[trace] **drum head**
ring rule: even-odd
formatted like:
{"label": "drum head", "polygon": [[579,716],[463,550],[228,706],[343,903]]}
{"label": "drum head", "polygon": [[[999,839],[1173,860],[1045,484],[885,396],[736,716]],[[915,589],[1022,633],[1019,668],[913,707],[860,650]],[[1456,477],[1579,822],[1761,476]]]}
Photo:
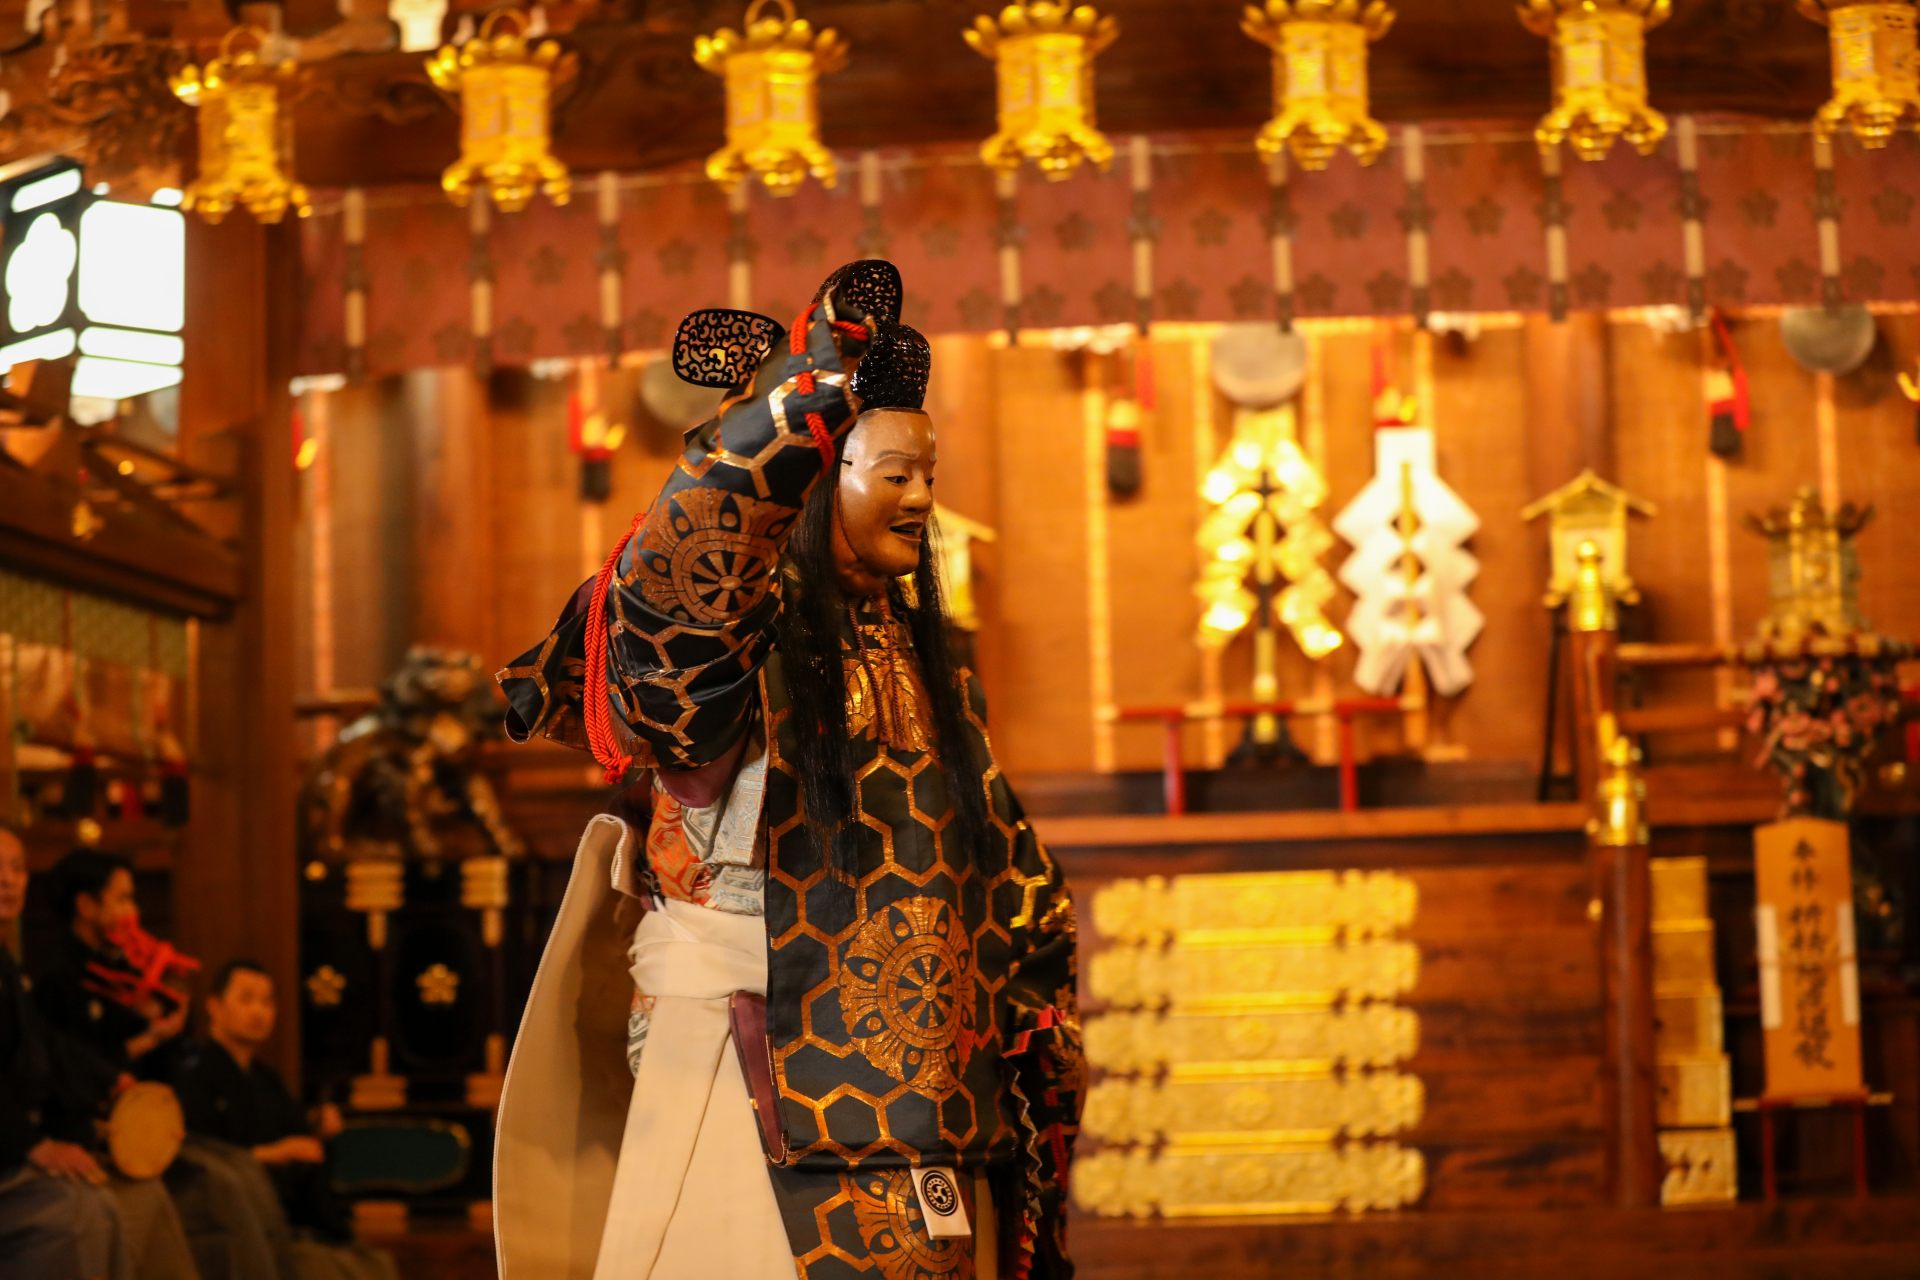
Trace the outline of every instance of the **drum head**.
{"label": "drum head", "polygon": [[1272,407],[1291,399],[1301,390],[1306,374],[1307,353],[1304,339],[1296,332],[1283,332],[1271,323],[1230,325],[1222,329],[1214,341],[1212,355],[1214,381],[1223,394],[1238,407],[1253,409]]}
{"label": "drum head", "polygon": [[114,1104],[108,1122],[108,1145],[114,1168],[130,1179],[156,1178],[169,1167],[180,1150],[185,1138],[184,1116],[172,1089],[157,1083],[137,1083],[125,1091]]}

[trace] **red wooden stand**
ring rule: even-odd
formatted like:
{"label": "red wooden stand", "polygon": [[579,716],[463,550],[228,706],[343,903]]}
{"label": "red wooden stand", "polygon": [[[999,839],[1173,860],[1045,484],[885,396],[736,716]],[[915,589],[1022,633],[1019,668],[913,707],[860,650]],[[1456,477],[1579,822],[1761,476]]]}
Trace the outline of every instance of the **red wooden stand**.
{"label": "red wooden stand", "polygon": [[1795,1098],[1764,1096],[1735,1103],[1735,1110],[1755,1110],[1760,1118],[1764,1199],[1769,1205],[1778,1201],[1775,1134],[1775,1113],[1781,1111],[1798,1111],[1844,1108],[1852,1111],[1853,1161],[1853,1178],[1856,1197],[1865,1198],[1868,1194],[1865,1115],[1868,1105],[1888,1105],[1892,1099],[1890,1094],[1873,1094],[1863,1091],[1829,1096]]}

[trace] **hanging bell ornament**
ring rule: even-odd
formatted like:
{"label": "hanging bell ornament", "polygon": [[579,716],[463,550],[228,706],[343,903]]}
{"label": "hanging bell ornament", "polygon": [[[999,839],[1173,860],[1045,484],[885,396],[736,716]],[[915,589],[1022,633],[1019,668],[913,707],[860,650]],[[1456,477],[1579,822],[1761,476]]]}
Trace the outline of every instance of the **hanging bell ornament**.
{"label": "hanging bell ornament", "polygon": [[969,46],[996,64],[998,132],[980,148],[987,166],[1010,173],[1031,159],[1050,181],[1066,178],[1085,160],[1104,171],[1111,163],[1114,149],[1095,124],[1094,58],[1115,40],[1119,28],[1113,16],[1102,17],[1091,5],[1070,6],[1045,0],[1006,5],[996,19],[982,15],[964,35]]}
{"label": "hanging bell ornament", "polygon": [[1816,112],[1812,126],[1819,137],[1830,138],[1843,127],[1849,129],[1864,148],[1882,149],[1902,125],[1920,125],[1920,51],[1916,39],[1916,6],[1913,0],[1798,0],[1801,14],[1829,28],[1833,97]]}
{"label": "hanging bell ornament", "polygon": [[[746,11],[743,33],[726,28],[695,40],[694,57],[699,67],[724,78],[726,95],[726,145],[711,155],[705,169],[712,180],[731,191],[752,175],[775,196],[792,195],[810,174],[830,189],[837,181],[837,163],[820,142],[817,77],[843,69],[848,48],[832,28],[815,32],[808,20],[797,17],[790,0],[756,0]],[[774,5],[780,10],[778,16],[762,16]]]}
{"label": "hanging bell ornament", "polygon": [[1386,34],[1397,14],[1384,0],[1265,0],[1264,5],[1248,5],[1242,16],[1242,31],[1272,49],[1274,116],[1261,131],[1256,142],[1262,154],[1272,157],[1289,148],[1295,161],[1305,170],[1323,170],[1339,148],[1346,147],[1362,165],[1372,165],[1387,145],[1387,130],[1370,116],[1367,44]]}
{"label": "hanging bell ornament", "polygon": [[1644,49],[1645,32],[1668,18],[1671,0],[1522,0],[1518,13],[1527,30],[1550,40],[1554,105],[1536,128],[1535,137],[1543,152],[1569,140],[1582,160],[1598,161],[1622,135],[1643,155],[1651,154],[1668,131],[1667,119],[1648,104]]}
{"label": "hanging bell ornament", "polygon": [[[505,213],[524,209],[538,189],[557,205],[564,205],[572,194],[569,171],[551,154],[551,97],[554,84],[573,76],[578,59],[550,39],[533,46],[528,39],[528,19],[520,10],[502,9],[488,15],[474,38],[459,46],[444,45],[425,64],[430,79],[442,92],[459,97],[462,124],[461,157],[444,171],[441,186],[456,205],[466,205],[476,185],[485,190],[492,205]],[[511,21],[514,30],[501,29]]]}
{"label": "hanging bell ornament", "polygon": [[[235,27],[221,41],[217,56],[202,66],[188,65],[169,79],[175,96],[198,111],[199,175],[184,191],[181,208],[200,213],[209,223],[217,223],[234,207],[243,207],[264,223],[278,223],[290,207],[301,218],[311,213],[308,188],[293,179],[291,102],[282,98],[295,87],[298,71],[291,59],[268,64],[263,57],[267,33],[253,26]],[[252,40],[252,48],[236,48],[240,38]]]}

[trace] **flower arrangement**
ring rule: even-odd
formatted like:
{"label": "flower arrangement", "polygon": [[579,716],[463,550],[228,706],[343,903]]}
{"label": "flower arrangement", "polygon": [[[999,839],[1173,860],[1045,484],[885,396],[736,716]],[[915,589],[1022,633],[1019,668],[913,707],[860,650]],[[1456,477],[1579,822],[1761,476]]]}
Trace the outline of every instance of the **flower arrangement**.
{"label": "flower arrangement", "polygon": [[1882,728],[1897,719],[1901,701],[1893,662],[1883,658],[1845,657],[1778,659],[1754,668],[1746,730],[1761,741],[1757,763],[1778,772],[1784,784],[1783,816],[1846,817]]}

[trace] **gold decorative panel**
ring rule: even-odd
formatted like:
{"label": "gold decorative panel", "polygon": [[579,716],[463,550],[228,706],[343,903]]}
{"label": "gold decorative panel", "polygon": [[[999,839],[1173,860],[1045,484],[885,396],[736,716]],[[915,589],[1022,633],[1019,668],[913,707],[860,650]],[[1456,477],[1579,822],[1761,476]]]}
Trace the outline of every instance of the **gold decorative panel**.
{"label": "gold decorative panel", "polygon": [[1413,924],[1419,899],[1412,881],[1392,872],[1164,876],[1115,882],[1091,895],[1090,925],[1106,945],[1094,953],[1086,971],[1087,993],[1106,1009],[1086,1022],[1086,1047],[1095,1078],[1088,1094],[1073,1192],[1083,1210],[1114,1216],[1221,1216],[1393,1209],[1418,1199],[1424,1189],[1424,1158],[1392,1140],[1421,1123],[1426,1095],[1420,1078],[1399,1068],[1419,1049],[1419,1017],[1389,1002],[1413,989],[1419,974],[1419,949],[1396,934]]}
{"label": "gold decorative panel", "polygon": [[1072,1188],[1077,1205],[1104,1216],[1151,1216],[1185,1217],[1331,1213],[1397,1209],[1417,1200],[1425,1189],[1425,1163],[1420,1152],[1389,1144],[1352,1144],[1340,1147],[1314,1146],[1288,1149],[1207,1151],[1177,1149],[1155,1153],[1142,1148],[1096,1151],[1076,1160]]}
{"label": "gold decorative panel", "polygon": [[1661,1188],[1661,1204],[1670,1206],[1730,1202],[1737,1196],[1737,1164],[1733,1133],[1730,1128],[1662,1132],[1659,1136],[1659,1147],[1666,1169]]}
{"label": "gold decorative panel", "polygon": [[1223,1071],[1211,1078],[1131,1079],[1113,1077],[1091,1087],[1082,1122],[1111,1141],[1153,1142],[1160,1139],[1171,1145],[1253,1146],[1330,1142],[1341,1137],[1389,1137],[1416,1126],[1424,1114],[1424,1088],[1418,1077],[1390,1071],[1290,1076]]}
{"label": "gold decorative panel", "polygon": [[1656,1052],[1660,1058],[1694,1058],[1724,1053],[1724,1033],[1722,999],[1716,986],[1696,991],[1655,991]]}
{"label": "gold decorative panel", "polygon": [[1652,918],[1656,923],[1706,925],[1710,920],[1705,859],[1700,857],[1652,859],[1650,863]]}
{"label": "gold decorative panel", "polygon": [[1655,921],[1652,932],[1655,980],[1660,986],[1697,988],[1716,984],[1712,924],[1706,920],[1671,924]]}
{"label": "gold decorative panel", "polygon": [[1088,990],[1095,999],[1123,1007],[1176,1005],[1190,1008],[1257,1007],[1334,1003],[1343,996],[1356,999],[1389,999],[1412,990],[1418,975],[1418,950],[1410,943],[1385,938],[1350,941],[1247,944],[1220,942],[1176,945],[1167,949],[1115,946],[1094,955],[1088,969]]}
{"label": "gold decorative panel", "polygon": [[1661,1128],[1727,1127],[1731,1117],[1731,1087],[1729,1061],[1723,1053],[1695,1058],[1663,1058],[1657,1064],[1658,1093],[1656,1106],[1657,1122]]}
{"label": "gold decorative panel", "polygon": [[1295,935],[1301,940],[1328,939],[1341,933],[1365,936],[1392,933],[1408,926],[1417,911],[1417,890],[1408,878],[1386,872],[1345,872],[1152,877],[1114,882],[1092,896],[1093,927],[1106,938],[1136,942],[1162,942],[1174,935],[1194,941],[1241,934],[1250,939]]}
{"label": "gold decorative panel", "polygon": [[1187,1010],[1114,1012],[1089,1018],[1083,1030],[1088,1057],[1112,1072],[1207,1071],[1226,1062],[1247,1070],[1257,1066],[1277,1070],[1286,1068],[1383,1067],[1411,1058],[1418,1048],[1419,1022],[1413,1011],[1383,1002],[1339,1007],[1208,1012]]}

